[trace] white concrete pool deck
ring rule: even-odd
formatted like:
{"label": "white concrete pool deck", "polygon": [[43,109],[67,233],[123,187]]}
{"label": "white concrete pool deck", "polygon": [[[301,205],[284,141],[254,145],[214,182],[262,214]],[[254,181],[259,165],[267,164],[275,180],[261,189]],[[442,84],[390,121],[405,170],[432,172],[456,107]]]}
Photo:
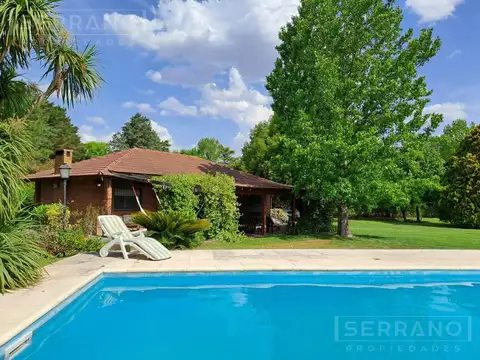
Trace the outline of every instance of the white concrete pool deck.
{"label": "white concrete pool deck", "polygon": [[343,270],[480,270],[480,251],[462,250],[193,250],[191,251],[174,251],[171,259],[158,262],[150,261],[139,258],[126,260],[116,257],[103,258],[90,254],[81,254],[58,262],[46,267],[47,274],[42,282],[34,287],[0,296],[0,346],[31,324],[75,292],[103,273],[144,272],[211,271],[246,271],[291,270],[295,271],[306,270],[324,270],[328,271]]}

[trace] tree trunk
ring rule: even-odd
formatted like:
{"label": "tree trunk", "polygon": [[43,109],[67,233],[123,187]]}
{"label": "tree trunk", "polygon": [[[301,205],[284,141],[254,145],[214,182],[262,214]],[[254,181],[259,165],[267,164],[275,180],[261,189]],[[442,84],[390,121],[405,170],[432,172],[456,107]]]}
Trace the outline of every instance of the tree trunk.
{"label": "tree trunk", "polygon": [[403,216],[403,221],[406,222],[407,220],[407,208],[401,208],[402,218]]}
{"label": "tree trunk", "polygon": [[345,204],[341,204],[339,207],[338,224],[338,234],[342,237],[347,237],[351,239],[352,235],[349,228],[348,213],[348,208]]}
{"label": "tree trunk", "polygon": [[418,205],[416,207],[416,214],[417,222],[421,222],[421,220],[420,209]]}

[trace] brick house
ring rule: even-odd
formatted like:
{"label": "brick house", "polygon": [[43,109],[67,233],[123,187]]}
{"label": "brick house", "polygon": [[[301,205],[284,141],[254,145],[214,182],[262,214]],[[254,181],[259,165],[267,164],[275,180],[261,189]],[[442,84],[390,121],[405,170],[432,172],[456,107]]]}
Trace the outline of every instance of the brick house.
{"label": "brick house", "polygon": [[[71,166],[71,174],[67,184],[67,199],[69,206],[72,210],[83,210],[89,205],[102,208],[105,214],[128,215],[139,210],[138,204],[134,195],[134,188],[144,209],[154,211],[158,208],[157,199],[149,178],[160,175],[187,173],[223,173],[233,177],[235,181],[236,191],[240,206],[241,217],[240,222],[245,228],[255,221],[258,225],[254,228],[260,228],[260,232],[265,234],[267,230],[267,215],[271,207],[273,196],[292,194],[292,187],[219,165],[209,161],[193,156],[135,148],[78,162],[72,164],[72,150],[58,150],[55,157],[55,165],[53,169],[42,171],[29,176],[29,180],[35,182],[35,201],[41,204],[63,201],[63,192],[58,168],[65,163]],[[295,201],[292,201],[292,208],[295,209]]]}

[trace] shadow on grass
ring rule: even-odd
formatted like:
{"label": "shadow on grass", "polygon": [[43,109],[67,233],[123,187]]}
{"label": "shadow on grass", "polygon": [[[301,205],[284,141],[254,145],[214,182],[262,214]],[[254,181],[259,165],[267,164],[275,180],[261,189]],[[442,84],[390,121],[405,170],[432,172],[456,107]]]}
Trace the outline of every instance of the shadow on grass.
{"label": "shadow on grass", "polygon": [[[382,240],[386,240],[390,238],[385,236],[371,235],[355,235],[354,233],[354,240],[355,238],[360,239],[369,239]],[[347,240],[353,240],[351,239],[344,239]]]}
{"label": "shadow on grass", "polygon": [[412,226],[423,227],[427,227],[450,228],[455,228],[462,229],[453,225],[440,222],[431,222],[427,220],[420,222],[413,220],[409,220],[405,221],[399,220],[378,219],[372,218],[359,218],[357,219],[353,219],[351,220],[377,222],[389,224],[393,225]]}

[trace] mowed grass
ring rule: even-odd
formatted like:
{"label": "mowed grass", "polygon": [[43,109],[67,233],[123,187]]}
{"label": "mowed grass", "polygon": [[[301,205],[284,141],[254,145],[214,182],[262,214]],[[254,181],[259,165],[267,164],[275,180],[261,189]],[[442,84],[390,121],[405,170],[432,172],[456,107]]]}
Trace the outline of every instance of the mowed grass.
{"label": "mowed grass", "polygon": [[331,234],[327,234],[320,236],[314,236],[275,235],[264,237],[251,237],[244,241],[233,243],[227,243],[212,241],[206,241],[198,249],[329,249],[367,249],[371,248],[384,249],[480,249],[480,230],[463,229],[453,228],[434,219],[426,219],[422,223],[410,222],[351,220],[350,225],[354,239],[343,239]]}

